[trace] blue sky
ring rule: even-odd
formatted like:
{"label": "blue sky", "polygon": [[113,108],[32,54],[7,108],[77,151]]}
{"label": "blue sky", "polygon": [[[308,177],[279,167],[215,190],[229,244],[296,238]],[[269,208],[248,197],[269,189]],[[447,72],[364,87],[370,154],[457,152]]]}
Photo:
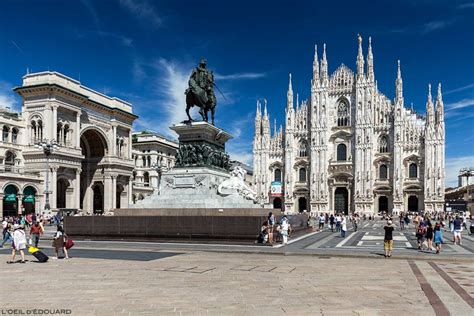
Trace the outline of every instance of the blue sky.
{"label": "blue sky", "polygon": [[357,33],[362,34],[366,54],[368,36],[372,36],[376,80],[380,91],[394,99],[397,58],[401,60],[406,107],[413,103],[415,110],[424,113],[428,83],[442,82],[446,109],[447,141],[446,147],[448,184],[454,184],[459,167],[474,165],[474,33],[474,2],[466,1],[275,1],[173,1],[125,0],[41,1],[5,0],[0,2],[0,104],[19,109],[19,100],[10,89],[19,84],[28,67],[33,72],[52,70],[61,72],[96,90],[132,102],[134,112],[140,116],[135,125],[136,130],[148,129],[173,137],[168,125],[184,119],[184,91],[189,73],[203,55],[208,59],[208,67],[216,72],[217,84],[226,96],[226,101],[218,94],[217,124],[232,133],[236,138],[228,143],[228,150],[234,158],[251,163],[254,112],[256,100],[267,98],[272,124],[275,117],[279,125],[283,122],[289,71],[293,74],[293,88],[302,100],[309,97],[314,45],[326,43],[330,74],[342,63],[354,70],[357,51]]}

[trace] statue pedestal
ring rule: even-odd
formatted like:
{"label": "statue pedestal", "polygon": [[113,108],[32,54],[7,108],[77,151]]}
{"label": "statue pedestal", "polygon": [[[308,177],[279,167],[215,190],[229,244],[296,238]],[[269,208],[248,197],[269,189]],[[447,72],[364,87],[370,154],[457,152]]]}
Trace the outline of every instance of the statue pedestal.
{"label": "statue pedestal", "polygon": [[233,137],[228,133],[206,122],[195,122],[188,124],[176,124],[170,127],[179,135],[179,150],[175,168],[163,174],[160,183],[161,190],[131,206],[133,208],[162,209],[205,209],[209,208],[226,209],[235,209],[262,208],[262,206],[251,199],[245,197],[239,193],[223,195],[218,193],[219,185],[232,177],[229,171],[229,156],[225,152],[225,143]]}

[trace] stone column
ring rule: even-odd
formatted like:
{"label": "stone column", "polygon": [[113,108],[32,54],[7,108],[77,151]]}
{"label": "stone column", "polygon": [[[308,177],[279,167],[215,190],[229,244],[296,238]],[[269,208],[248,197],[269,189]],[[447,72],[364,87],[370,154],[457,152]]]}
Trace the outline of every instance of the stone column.
{"label": "stone column", "polygon": [[131,206],[129,205],[132,205],[133,201],[132,202],[133,188],[133,181],[132,177],[129,177],[128,188],[128,197],[127,202],[128,204],[126,206],[127,208]]}
{"label": "stone column", "polygon": [[51,133],[51,139],[56,139],[56,141],[59,143],[61,141],[57,139],[56,138],[57,130],[57,110],[58,106],[56,105],[52,105],[52,116],[53,114],[52,121],[52,128],[50,129]]}
{"label": "stone column", "polygon": [[116,200],[117,192],[117,184],[116,179],[117,181],[117,177],[116,175],[112,175],[111,177],[112,181],[112,199],[111,208],[114,209],[115,209],[117,205],[116,204],[117,198]]}
{"label": "stone column", "polygon": [[126,158],[131,159],[132,159],[132,131],[131,129],[129,130],[128,143],[127,141],[128,147],[128,157]]}
{"label": "stone column", "polygon": [[115,156],[117,155],[117,127],[118,126],[114,125],[112,127],[113,134],[112,132],[112,155]]}
{"label": "stone column", "polygon": [[104,177],[104,196],[103,194],[104,200],[104,212],[107,212],[111,210],[112,208],[112,200],[110,196],[111,195],[113,195],[113,187],[112,178],[110,174]]}
{"label": "stone column", "polygon": [[76,124],[75,137],[76,135],[75,142],[75,146],[76,148],[80,148],[80,144],[81,124],[80,122],[81,112],[77,112],[76,115]]}
{"label": "stone column", "polygon": [[77,209],[80,209],[80,189],[81,185],[80,181],[81,169],[76,169],[76,175],[74,193],[75,191],[75,204]]}
{"label": "stone column", "polygon": [[57,206],[57,172],[58,168],[56,167],[52,167],[52,172],[51,181],[49,187],[49,189],[51,193],[49,197],[50,199],[50,205],[51,209],[55,209]]}

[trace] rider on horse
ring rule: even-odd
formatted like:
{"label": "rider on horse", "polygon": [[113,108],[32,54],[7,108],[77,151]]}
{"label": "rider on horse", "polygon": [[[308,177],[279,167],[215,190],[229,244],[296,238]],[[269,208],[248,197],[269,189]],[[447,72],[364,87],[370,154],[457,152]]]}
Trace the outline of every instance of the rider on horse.
{"label": "rider on horse", "polygon": [[195,105],[201,108],[199,112],[205,121],[207,121],[207,111],[211,110],[213,117],[214,115],[214,110],[216,103],[216,99],[214,93],[214,77],[212,71],[208,71],[206,68],[206,59],[201,59],[198,67],[194,69],[188,82],[189,88],[185,90],[187,106],[186,111],[190,121],[192,120],[189,114],[189,108]]}

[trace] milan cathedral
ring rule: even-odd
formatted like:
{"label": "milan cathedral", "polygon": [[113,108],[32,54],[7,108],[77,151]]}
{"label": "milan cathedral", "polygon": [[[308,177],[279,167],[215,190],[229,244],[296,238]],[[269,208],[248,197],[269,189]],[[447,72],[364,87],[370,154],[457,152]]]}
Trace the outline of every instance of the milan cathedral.
{"label": "milan cathedral", "polygon": [[359,35],[355,73],[342,63],[335,72],[329,75],[325,43],[321,61],[315,46],[311,87],[311,99],[300,102],[296,96],[296,109],[290,73],[287,97],[285,126],[270,132],[270,121],[266,101],[262,115],[261,102],[257,102],[253,151],[254,157],[254,188],[266,202],[289,213],[306,211],[369,214],[384,211],[396,213],[406,211],[443,211],[445,184],[445,126],[441,84],[438,85],[436,101],[434,105],[429,84],[425,117],[404,106],[403,86],[399,60],[396,82],[396,95],[393,101],[378,90],[375,75],[371,41],[369,37],[367,57],[363,56],[362,39]]}

